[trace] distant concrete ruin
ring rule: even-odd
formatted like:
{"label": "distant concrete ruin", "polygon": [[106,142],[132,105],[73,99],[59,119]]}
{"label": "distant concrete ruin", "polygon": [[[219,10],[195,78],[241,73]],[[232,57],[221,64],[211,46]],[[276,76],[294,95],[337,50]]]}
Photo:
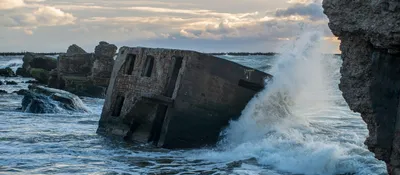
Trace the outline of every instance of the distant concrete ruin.
{"label": "distant concrete ruin", "polygon": [[111,74],[114,62],[114,58],[117,48],[115,45],[102,41],[95,48],[95,53],[88,53],[78,46],[74,44],[69,47],[66,54],[60,55],[57,62],[57,69],[50,73],[49,87],[60,89],[62,89],[80,96],[85,96],[99,98],[104,98]]}
{"label": "distant concrete ruin", "polygon": [[120,51],[114,65],[99,125],[97,132],[102,135],[115,136],[139,143],[152,143],[157,146],[167,148],[192,148],[213,145],[217,142],[222,129],[227,126],[229,121],[240,116],[241,112],[252,97],[258,92],[263,89],[265,80],[273,77],[269,74],[223,59],[209,55],[191,51],[165,49],[137,48],[122,47]]}

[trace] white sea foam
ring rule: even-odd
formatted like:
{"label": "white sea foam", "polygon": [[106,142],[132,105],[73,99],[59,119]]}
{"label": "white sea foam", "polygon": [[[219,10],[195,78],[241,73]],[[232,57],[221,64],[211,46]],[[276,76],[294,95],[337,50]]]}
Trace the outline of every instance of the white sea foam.
{"label": "white sea foam", "polygon": [[[363,145],[366,134],[365,124],[353,125],[346,122],[363,123],[359,115],[351,112],[346,105],[336,103],[343,100],[337,87],[338,78],[338,59],[322,54],[319,49],[322,37],[317,31],[304,34],[297,38],[294,44],[288,46],[285,52],[278,59],[270,74],[275,76],[268,84],[266,88],[250,101],[237,121],[231,121],[229,127],[221,133],[222,139],[216,152],[207,150],[200,154],[196,154],[195,158],[205,159],[220,162],[244,160],[254,157],[260,165],[270,167],[278,173],[321,175],[328,175],[348,173],[365,174],[385,174],[383,164],[373,158],[373,154],[367,151]],[[354,127],[346,130],[342,128],[347,126]]]}

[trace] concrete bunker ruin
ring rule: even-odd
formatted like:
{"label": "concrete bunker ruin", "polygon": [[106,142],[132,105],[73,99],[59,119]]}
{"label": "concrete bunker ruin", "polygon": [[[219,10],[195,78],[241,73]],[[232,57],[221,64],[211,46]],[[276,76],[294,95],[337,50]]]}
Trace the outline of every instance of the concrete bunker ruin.
{"label": "concrete bunker ruin", "polygon": [[241,112],[252,97],[258,92],[263,89],[265,80],[271,78],[269,74],[217,57],[192,51],[176,50],[171,49],[135,48],[124,47],[120,50],[114,65],[97,133],[104,135],[120,137],[127,141],[142,143],[152,143],[157,146],[167,148],[192,148],[216,144],[219,134],[223,128],[227,126],[229,121],[240,116]]}

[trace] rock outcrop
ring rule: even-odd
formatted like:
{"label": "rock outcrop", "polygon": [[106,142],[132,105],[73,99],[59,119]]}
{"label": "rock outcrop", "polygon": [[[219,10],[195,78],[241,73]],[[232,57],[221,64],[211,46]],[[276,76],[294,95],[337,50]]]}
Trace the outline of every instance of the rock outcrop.
{"label": "rock outcrop", "polygon": [[399,104],[400,88],[400,1],[394,0],[365,0],[361,1],[347,0],[324,0],[323,6],[324,12],[330,20],[329,25],[334,35],[338,36],[341,41],[340,48],[342,52],[343,64],[341,70],[342,78],[339,86],[345,99],[352,110],[360,113],[363,119],[367,124],[369,132],[369,136],[365,143],[368,147],[370,151],[374,152],[377,159],[387,162],[388,172],[392,174],[400,174],[400,108]]}
{"label": "rock outcrop", "polygon": [[70,55],[69,56],[76,54],[83,54],[87,53],[86,51],[77,45],[75,44],[74,44],[70,46],[69,47],[67,50],[66,55]]}
{"label": "rock outcrop", "polygon": [[23,64],[22,68],[18,68],[16,72],[16,74],[24,77],[32,77],[39,81],[39,82],[43,84],[47,84],[48,83],[49,75],[50,71],[56,68],[57,68],[57,59],[50,57],[45,56],[32,53],[26,53],[23,58]]}
{"label": "rock outcrop", "polygon": [[49,73],[49,87],[62,89],[73,93],[77,95],[100,98],[104,98],[111,74],[114,62],[114,56],[117,49],[115,45],[104,42],[100,42],[98,46],[95,49],[95,53],[83,53],[80,51],[72,51],[75,50],[81,50],[72,44],[68,50],[67,54],[60,55],[58,59],[58,68]]}
{"label": "rock outcrop", "polygon": [[48,88],[42,86],[30,85],[28,91],[17,92],[24,95],[22,102],[22,109],[24,112],[35,113],[55,113],[62,112],[62,110],[77,112],[88,112],[89,110],[85,107],[83,103],[79,98],[79,97],[75,95],[68,92],[56,89]]}
{"label": "rock outcrop", "polygon": [[12,69],[8,67],[6,68],[0,69],[0,76],[8,77],[12,77],[16,76]]}

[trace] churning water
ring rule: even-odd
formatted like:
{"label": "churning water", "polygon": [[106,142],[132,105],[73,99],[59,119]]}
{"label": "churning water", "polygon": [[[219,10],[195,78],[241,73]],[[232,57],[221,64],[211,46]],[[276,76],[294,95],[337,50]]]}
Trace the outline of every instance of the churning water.
{"label": "churning water", "polygon": [[[385,165],[376,159],[366,148],[363,143],[368,133],[366,126],[359,115],[350,111],[337,86],[340,77],[339,68],[341,64],[340,57],[321,54],[318,49],[320,37],[318,33],[306,33],[289,46],[283,54],[276,56],[246,56],[242,57],[222,56],[224,58],[274,74],[274,80],[269,82],[267,87],[248,103],[238,121],[233,121],[221,134],[221,140],[215,148],[173,151],[151,147],[150,145],[132,145],[104,138],[95,133],[104,100],[84,97],[83,102],[93,113],[30,114],[17,111],[22,97],[15,94],[0,95],[0,174],[198,174],[242,174],[291,175],[297,174],[316,175],[352,174],[366,175],[387,174]],[[20,57],[2,57],[0,61],[0,66],[13,63],[20,64]],[[0,87],[10,92],[27,87],[23,82],[18,85],[4,85]],[[23,78],[10,78],[18,82],[22,82],[28,80]]]}

